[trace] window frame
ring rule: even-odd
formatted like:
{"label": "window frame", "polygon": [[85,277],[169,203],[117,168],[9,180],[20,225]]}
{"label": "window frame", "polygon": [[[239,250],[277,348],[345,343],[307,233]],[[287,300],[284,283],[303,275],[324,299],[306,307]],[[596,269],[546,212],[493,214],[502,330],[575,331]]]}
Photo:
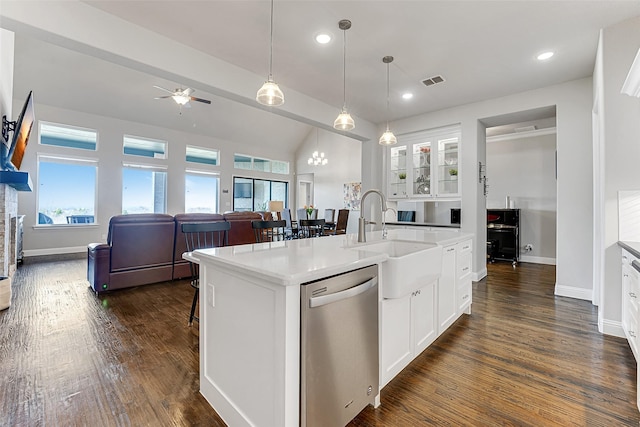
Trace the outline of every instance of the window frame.
{"label": "window frame", "polygon": [[[215,168],[221,166],[221,162],[220,149],[203,147],[187,144],[185,147],[185,161],[188,165],[192,164],[195,165],[199,165],[196,167],[208,167]],[[190,148],[200,150],[211,152],[216,152],[216,163],[212,164],[203,162],[199,162],[187,159],[189,156],[188,151]]]}
{"label": "window frame", "polygon": [[[233,164],[234,162],[234,169],[239,170],[256,172],[261,173],[267,173],[281,176],[286,175],[290,175],[291,165],[289,161],[269,159],[270,158],[256,156],[240,153],[234,153]],[[245,157],[251,159],[249,168],[240,168],[236,166],[236,157],[238,156]],[[275,172],[273,170],[273,162],[277,162],[281,164],[286,165],[287,173]],[[255,165],[257,160],[264,162],[268,162],[269,166],[268,170],[260,169],[256,169]]]}
{"label": "window frame", "polygon": [[187,195],[186,190],[186,180],[188,175],[194,175],[209,176],[217,178],[218,182],[217,184],[216,199],[217,212],[211,212],[214,213],[220,213],[221,205],[221,176],[220,172],[206,171],[194,169],[185,169],[185,178],[184,187],[185,191],[184,196],[184,212],[187,213],[187,206],[186,199]]}
{"label": "window frame", "polygon": [[[99,220],[98,200],[99,182],[99,159],[90,157],[67,155],[60,155],[45,153],[38,153],[36,157],[37,182],[36,186],[37,190],[35,205],[35,215],[34,228],[40,228],[47,229],[59,227],[96,227],[100,225]],[[40,166],[43,160],[51,163],[83,165],[93,165],[95,168],[95,179],[93,201],[94,223],[81,223],[39,224],[40,203],[40,187],[41,181]]]}
{"label": "window frame", "polygon": [[[167,214],[168,202],[168,190],[169,184],[168,167],[165,165],[156,165],[140,163],[133,163],[123,162],[121,170],[121,184],[120,188],[121,194],[120,193],[121,207],[121,214],[126,215],[131,213],[124,213],[124,170],[127,169],[146,170],[152,172],[164,172],[166,180],[164,198],[164,205],[163,212],[158,212],[160,213]],[[155,212],[149,212],[152,213],[157,213]]]}
{"label": "window frame", "polygon": [[290,189],[291,181],[280,180],[276,180],[253,177],[239,176],[234,175],[232,178],[231,192],[232,208],[236,212],[236,204],[235,189],[236,179],[251,180],[251,187],[252,211],[256,211],[255,206],[255,197],[256,181],[264,181],[269,182],[269,188],[270,198],[273,192],[272,186],[273,182],[285,184],[286,188],[286,196],[284,201],[283,199],[284,207],[289,209]]}
{"label": "window frame", "polygon": [[[55,147],[64,149],[81,150],[85,152],[97,152],[99,147],[99,133],[97,129],[71,125],[53,122],[38,120],[38,145],[45,147]],[[88,148],[78,147],[63,145],[43,143],[42,140],[42,126],[49,126],[61,129],[67,129],[75,131],[81,131],[90,132],[95,134],[95,144],[93,148]]]}
{"label": "window frame", "polygon": [[[144,137],[125,133],[122,137],[123,146],[122,154],[125,156],[131,156],[135,158],[139,158],[159,160],[167,160],[169,157],[169,145],[168,140],[157,139],[148,137]],[[143,142],[157,143],[161,143],[164,147],[163,153],[162,157],[158,156],[157,158],[154,151],[154,156],[148,156],[140,154],[126,153],[126,142],[127,138]]]}

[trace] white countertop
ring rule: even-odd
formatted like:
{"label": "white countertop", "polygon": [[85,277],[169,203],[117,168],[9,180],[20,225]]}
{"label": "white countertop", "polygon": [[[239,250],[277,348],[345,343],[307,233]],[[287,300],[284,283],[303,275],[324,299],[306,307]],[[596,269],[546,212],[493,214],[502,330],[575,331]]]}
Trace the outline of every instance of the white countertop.
{"label": "white countertop", "polygon": [[[387,254],[368,252],[362,243],[358,243],[356,233],[336,236],[328,236],[319,238],[299,239],[268,243],[251,244],[208,249],[194,251],[191,259],[203,263],[208,263],[266,279],[272,282],[287,286],[296,285],[367,266],[383,262],[387,259]],[[453,231],[426,231],[418,229],[398,229],[388,231],[387,240],[400,240],[419,241],[437,244],[444,246],[472,238],[472,234]],[[367,232],[367,243],[382,240],[382,231]],[[185,258],[190,259],[189,254],[185,254]]]}

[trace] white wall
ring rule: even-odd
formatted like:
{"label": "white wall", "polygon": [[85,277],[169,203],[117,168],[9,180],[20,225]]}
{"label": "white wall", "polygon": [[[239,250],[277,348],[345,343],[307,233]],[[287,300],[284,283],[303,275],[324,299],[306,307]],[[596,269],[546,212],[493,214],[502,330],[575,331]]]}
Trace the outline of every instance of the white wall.
{"label": "white wall", "polygon": [[603,203],[595,209],[603,209],[604,217],[604,241],[595,253],[596,261],[603,260],[603,280],[601,284],[601,292],[599,328],[604,332],[621,335],[621,292],[620,250],[617,245],[618,237],[618,191],[640,189],[640,99],[631,97],[620,92],[628,72],[640,45],[640,16],[602,30],[597,68],[602,75],[596,82],[594,100],[595,108],[598,112],[602,148],[604,153],[603,188]]}
{"label": "white wall", "polygon": [[14,64],[14,33],[10,31],[0,28],[0,117],[6,115],[8,120],[16,120],[12,115],[13,84]]}
{"label": "white wall", "polygon": [[485,118],[556,105],[557,113],[558,178],[557,183],[558,215],[557,219],[558,235],[556,247],[556,294],[591,300],[593,279],[592,264],[592,229],[591,132],[591,102],[592,86],[591,77],[548,87],[417,116],[392,123],[391,127],[396,135],[444,126],[461,122],[462,133],[460,178],[462,182],[462,231],[475,233],[473,267],[474,279],[482,277],[486,272],[486,217],[484,211],[487,202],[482,194],[482,186],[478,181],[478,161],[486,162],[485,128],[480,121]]}
{"label": "white wall", "polygon": [[[98,194],[96,208],[96,225],[66,227],[62,226],[37,226],[37,192],[19,193],[19,214],[25,214],[24,247],[26,256],[46,254],[84,251],[88,242],[105,242],[110,217],[122,213],[122,175],[121,170],[123,162],[167,166],[168,178],[167,213],[172,214],[184,212],[184,197],[185,169],[219,171],[221,179],[220,211],[232,210],[232,176],[239,176],[289,181],[290,201],[293,194],[294,153],[285,151],[276,152],[256,144],[228,141],[151,126],[38,104],[34,95],[37,120],[95,129],[98,133],[98,152],[40,145],[38,129],[33,130],[21,169],[30,173],[35,187],[38,188],[37,163],[37,154],[42,153],[86,157],[98,159]],[[122,139],[124,134],[140,136],[168,141],[168,160],[152,159],[122,154]],[[233,153],[241,153],[290,162],[290,175],[280,175],[233,169]],[[204,165],[185,162],[185,145],[220,149],[220,166],[208,168]],[[18,108],[25,99],[15,99],[13,107]]]}
{"label": "white wall", "polygon": [[[488,142],[486,149],[487,175],[490,188],[487,198],[487,208],[504,208],[506,196],[520,209],[520,252],[522,261],[555,264],[556,252],[556,228],[557,196],[555,174],[555,161],[556,135],[553,134]],[[533,251],[525,252],[524,247],[528,244],[533,245]]]}
{"label": "white wall", "polygon": [[[303,174],[313,174],[314,180],[314,206],[320,209],[319,218],[323,215],[324,209],[331,208],[336,209],[336,220],[338,210],[345,208],[344,199],[344,183],[362,182],[362,142],[329,132],[320,129],[316,143],[316,132],[314,128],[309,134],[296,153],[296,170],[299,176]],[[316,149],[327,156],[328,164],[324,166],[318,166],[308,165],[307,160]],[[357,218],[360,212],[352,211],[349,216],[348,232],[357,232]]]}

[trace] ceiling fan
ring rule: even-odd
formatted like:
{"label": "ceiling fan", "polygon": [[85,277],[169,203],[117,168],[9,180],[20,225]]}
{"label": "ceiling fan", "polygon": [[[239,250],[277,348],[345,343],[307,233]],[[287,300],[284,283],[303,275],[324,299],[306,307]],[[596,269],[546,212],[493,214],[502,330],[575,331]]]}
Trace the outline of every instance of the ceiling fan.
{"label": "ceiling fan", "polygon": [[170,95],[162,96],[153,99],[159,99],[172,98],[177,104],[186,108],[190,108],[189,101],[194,101],[201,102],[207,104],[211,104],[211,101],[204,99],[191,96],[191,94],[196,91],[191,88],[182,89],[182,88],[175,89],[174,91],[155,85],[153,87],[171,94]]}

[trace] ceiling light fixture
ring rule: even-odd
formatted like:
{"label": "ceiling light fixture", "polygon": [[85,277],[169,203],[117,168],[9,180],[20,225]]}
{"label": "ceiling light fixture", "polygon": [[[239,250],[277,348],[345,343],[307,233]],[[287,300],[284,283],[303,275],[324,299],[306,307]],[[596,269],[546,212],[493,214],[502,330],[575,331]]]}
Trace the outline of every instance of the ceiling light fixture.
{"label": "ceiling light fixture", "polygon": [[343,106],[340,113],[334,122],[334,128],[338,130],[348,131],[355,128],[355,124],[353,119],[347,111],[346,104],[346,30],[351,29],[351,21],[345,19],[340,21],[339,22],[339,27],[343,32],[344,37],[343,38]]}
{"label": "ceiling light fixture", "polygon": [[397,139],[394,134],[390,131],[389,126],[389,103],[390,91],[389,64],[395,59],[391,56],[385,56],[382,60],[387,66],[387,123],[386,130],[380,138],[378,143],[381,145],[393,145],[397,143]]}
{"label": "ceiling light fixture", "polygon": [[553,52],[550,51],[539,54],[537,57],[537,59],[541,61],[549,59],[553,56],[554,56],[554,52]]}
{"label": "ceiling light fixture", "polygon": [[257,102],[263,105],[270,106],[281,106],[284,102],[284,96],[278,85],[274,82],[272,74],[273,44],[273,0],[271,0],[270,25],[270,42],[269,65],[269,73],[268,78],[262,87],[258,90],[256,98]]}
{"label": "ceiling light fixture", "polygon": [[325,156],[325,152],[318,152],[319,138],[319,131],[317,127],[316,129],[316,150],[315,150],[310,158],[308,158],[308,165],[312,165],[316,166],[321,165],[323,166],[328,164],[328,160]]}
{"label": "ceiling light fixture", "polygon": [[317,43],[322,44],[326,44],[330,42],[331,40],[331,36],[328,34],[321,33],[321,34],[316,35],[315,39]]}
{"label": "ceiling light fixture", "polygon": [[188,103],[190,101],[190,97],[183,94],[178,94],[180,95],[173,95],[171,96],[174,101],[178,104],[180,105],[184,105]]}

